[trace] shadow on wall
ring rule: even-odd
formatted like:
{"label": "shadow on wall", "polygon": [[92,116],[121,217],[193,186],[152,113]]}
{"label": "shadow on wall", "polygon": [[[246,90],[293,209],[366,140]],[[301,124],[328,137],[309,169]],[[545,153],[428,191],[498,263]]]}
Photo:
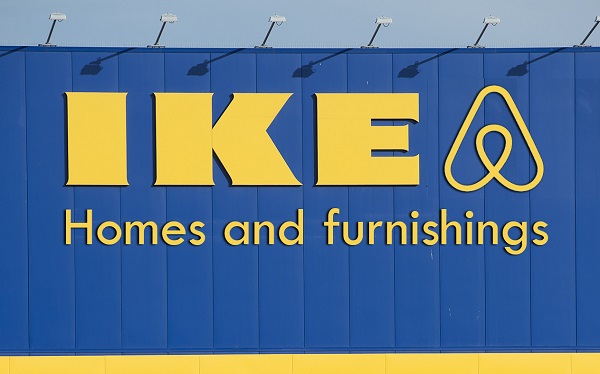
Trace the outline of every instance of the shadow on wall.
{"label": "shadow on wall", "polygon": [[26,48],[28,48],[25,46],[21,46],[5,52],[1,54],[0,53],[0,58],[4,57],[13,53],[17,52]]}
{"label": "shadow on wall", "polygon": [[398,73],[398,78],[414,78],[420,73],[419,66],[428,62],[439,58],[444,55],[451,53],[459,49],[460,48],[453,48],[440,53],[434,56],[424,60],[420,61],[416,61],[415,63],[404,68]]}
{"label": "shadow on wall", "polygon": [[214,62],[244,50],[244,48],[240,48],[235,50],[231,51],[213,59],[209,60],[205,60],[201,63],[193,66],[188,70],[187,75],[190,76],[203,76],[207,74],[210,70],[209,65]]}
{"label": "shadow on wall", "polygon": [[351,48],[348,48],[335,53],[331,55],[316,61],[311,61],[307,64],[300,67],[293,72],[292,77],[295,78],[307,78],[316,72],[313,67],[318,64],[334,57],[352,50]]}
{"label": "shadow on wall", "polygon": [[90,62],[83,67],[80,72],[80,75],[96,75],[101,72],[103,68],[101,64],[102,62],[118,56],[122,54],[130,51],[135,48],[128,48],[103,58],[98,58],[94,61]]}
{"label": "shadow on wall", "polygon": [[509,69],[506,75],[509,76],[522,76],[526,75],[529,71],[528,70],[528,65],[548,57],[567,48],[563,47],[552,51],[539,57],[532,60],[526,61]]}

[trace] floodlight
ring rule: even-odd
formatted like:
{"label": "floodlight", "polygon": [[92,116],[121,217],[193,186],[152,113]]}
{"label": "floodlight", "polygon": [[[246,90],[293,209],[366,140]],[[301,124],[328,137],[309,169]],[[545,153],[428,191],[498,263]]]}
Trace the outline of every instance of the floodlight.
{"label": "floodlight", "polygon": [[388,17],[377,17],[376,22],[376,24],[381,24],[385,26],[386,26],[392,23],[392,19]]}
{"label": "floodlight", "polygon": [[485,17],[483,23],[486,24],[491,24],[494,26],[500,23],[500,18],[492,16],[487,16],[489,17]]}
{"label": "floodlight", "polygon": [[276,24],[277,25],[279,26],[286,22],[286,16],[274,15],[269,17],[269,21],[271,24],[267,33],[261,45],[255,46],[255,48],[272,48],[268,46],[267,47],[266,43],[270,34]]}
{"label": "floodlight", "polygon": [[66,15],[62,13],[51,13],[49,17],[50,20],[57,21],[61,22],[62,21],[67,19]]}
{"label": "floodlight", "polygon": [[49,14],[49,19],[52,20],[52,25],[49,34],[45,43],[39,44],[39,46],[49,47],[53,47],[57,46],[55,44],[51,44],[50,41],[56,22],[61,22],[67,19],[66,15],[62,13],[58,13],[57,12]]}
{"label": "floodlight", "polygon": [[177,22],[177,16],[172,14],[165,14],[161,15],[160,21],[164,23],[172,23]]}
{"label": "floodlight", "polygon": [[580,44],[573,46],[576,47],[587,47],[590,46],[585,44],[585,43],[590,36],[594,31],[600,22],[600,16],[596,16],[594,25],[588,33]]}
{"label": "floodlight", "polygon": [[165,27],[167,23],[173,23],[177,22],[177,16],[173,14],[167,13],[166,14],[162,14],[160,20],[162,23],[162,25],[156,40],[154,44],[146,46],[149,48],[164,48],[164,45],[160,45],[158,44]]}
{"label": "floodlight", "polygon": [[488,16],[484,18],[483,22],[485,25],[479,36],[476,41],[473,45],[468,46],[468,48],[483,48],[485,47],[478,44],[489,25],[495,26],[499,24],[500,22],[500,18],[493,16]]}
{"label": "floodlight", "polygon": [[274,15],[269,18],[269,22],[274,23],[278,23],[276,24],[280,25],[285,22],[286,22],[286,17],[284,16]]}
{"label": "floodlight", "polygon": [[388,27],[392,22],[392,18],[381,16],[382,17],[377,17],[375,22],[377,25],[376,29],[372,37],[367,45],[360,47],[363,48],[378,48],[372,44],[381,26]]}

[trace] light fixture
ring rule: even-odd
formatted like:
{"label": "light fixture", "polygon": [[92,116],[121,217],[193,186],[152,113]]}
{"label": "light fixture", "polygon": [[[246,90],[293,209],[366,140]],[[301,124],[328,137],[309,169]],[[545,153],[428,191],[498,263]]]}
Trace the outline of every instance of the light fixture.
{"label": "light fixture", "polygon": [[473,45],[468,46],[468,48],[484,48],[486,47],[480,45],[479,42],[489,25],[495,26],[500,23],[500,18],[493,16],[487,16],[489,17],[485,17],[483,22],[485,25],[479,36],[476,41]]}
{"label": "light fixture", "polygon": [[285,21],[286,23],[286,17],[278,15],[272,15],[274,16],[270,16],[269,21],[271,24],[267,33],[261,45],[257,46],[254,47],[257,48],[270,48],[272,47],[266,45],[266,43],[271,32],[275,25],[281,26]]}
{"label": "light fixture", "polygon": [[589,47],[589,45],[585,45],[585,43],[590,36],[596,28],[600,22],[600,16],[595,17],[595,21],[594,25],[588,33],[580,44],[573,46],[576,47]]}
{"label": "light fixture", "polygon": [[37,45],[39,46],[50,47],[54,47],[57,45],[55,44],[51,44],[50,42],[51,38],[56,22],[61,22],[67,19],[66,15],[62,13],[56,13],[56,12],[50,14],[49,19],[53,21],[52,24],[49,34],[45,43],[39,44]]}
{"label": "light fixture", "polygon": [[177,22],[177,16],[173,14],[167,13],[166,14],[162,14],[160,20],[163,24],[162,25],[156,40],[154,44],[146,46],[149,48],[162,48],[166,47],[164,45],[160,45],[158,44],[162,34],[166,25],[166,23],[173,23]]}
{"label": "light fixture", "polygon": [[388,27],[392,22],[392,18],[381,16],[383,17],[377,17],[375,22],[377,25],[376,29],[368,44],[364,46],[360,47],[363,48],[379,48],[372,44],[381,26]]}

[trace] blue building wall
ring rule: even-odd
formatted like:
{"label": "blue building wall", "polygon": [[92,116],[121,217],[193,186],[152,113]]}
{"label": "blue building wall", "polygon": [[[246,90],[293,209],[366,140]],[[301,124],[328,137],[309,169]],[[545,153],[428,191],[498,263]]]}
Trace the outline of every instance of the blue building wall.
{"label": "blue building wall", "polygon": [[[600,351],[600,254],[596,223],[600,206],[600,48],[581,49],[319,50],[212,50],[1,47],[0,52],[0,173],[2,184],[0,198],[0,354],[6,355],[65,353],[306,352],[503,351]],[[215,160],[213,187],[154,187],[154,92],[213,92],[213,118],[215,122],[230,102],[232,92],[293,92],[268,132],[303,187],[232,187],[221,166]],[[316,93],[418,92],[420,103],[420,122],[410,125],[410,155],[420,154],[421,185],[389,187],[316,187]],[[477,93],[488,85],[500,85],[511,93],[545,162],[543,182],[527,193],[512,192],[493,180],[485,188],[467,194],[448,185],[443,173],[444,160]],[[478,220],[548,222],[549,244],[529,247],[519,256],[508,255],[501,244],[468,245],[344,245],[338,232],[335,245],[326,245],[323,221],[329,208],[340,207],[340,221],[409,221],[409,212],[419,210],[419,222],[438,219],[442,207],[457,221],[470,209]],[[66,187],[66,92],[127,92],[128,187]],[[74,230],[74,245],[64,245],[64,209],[73,209],[75,220],[84,221],[86,209],[93,209],[95,222],[145,220],[190,222],[198,219],[206,224],[207,241],[201,246],[85,244],[84,230]],[[223,237],[222,229],[229,220],[282,222],[294,219],[298,208],[304,208],[304,246],[265,245],[229,246]],[[500,97],[490,96],[477,114],[465,142],[474,144],[476,130],[490,123],[501,123],[513,132],[514,148],[502,173],[509,179],[525,184],[536,172],[525,143],[516,135],[516,123]],[[454,162],[457,178],[476,181],[486,173],[473,147],[463,147]],[[485,144],[493,160],[503,148],[502,137],[488,136]]]}

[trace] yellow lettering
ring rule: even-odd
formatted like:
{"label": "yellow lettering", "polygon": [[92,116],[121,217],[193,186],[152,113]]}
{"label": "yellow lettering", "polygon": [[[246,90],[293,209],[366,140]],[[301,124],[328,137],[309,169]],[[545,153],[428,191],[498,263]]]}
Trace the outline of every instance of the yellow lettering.
{"label": "yellow lettering", "polygon": [[184,242],[183,238],[172,239],[168,236],[173,235],[185,235],[186,231],[184,227],[180,222],[175,221],[171,221],[166,223],[163,227],[161,231],[161,235],[163,240],[167,245],[174,246],[179,245]]}
{"label": "yellow lettering", "polygon": [[[414,245],[418,244],[418,222],[412,222],[411,225],[411,243]],[[410,214],[411,218],[416,219],[420,216],[419,215],[418,211],[412,211]]]}
{"label": "yellow lettering", "polygon": [[405,223],[401,221],[398,221],[394,222],[387,222],[386,225],[386,244],[389,245],[393,244],[393,229],[397,226],[400,230],[400,236],[401,234],[400,244],[404,244],[403,245],[407,243],[407,227]]}
{"label": "yellow lettering", "polygon": [[91,209],[86,210],[86,221],[79,223],[72,222],[72,214],[70,209],[65,210],[65,244],[69,245],[72,243],[71,234],[71,230],[81,228],[86,230],[86,244],[92,244],[92,237],[93,233],[92,228],[92,214],[93,214]]}
{"label": "yellow lettering", "polygon": [[[243,244],[249,244],[249,222],[244,222],[232,221],[227,224],[224,231],[224,235],[226,240],[228,244],[236,246]],[[231,232],[233,228],[238,228],[242,229],[243,236],[239,239],[235,239],[231,236]]]}
{"label": "yellow lettering", "polygon": [[491,230],[492,234],[492,238],[491,242],[495,245],[498,244],[498,225],[493,221],[487,221],[485,222],[478,222],[477,227],[478,232],[477,235],[478,241],[477,239],[477,244],[480,245],[484,244],[485,227],[489,227]]}
{"label": "yellow lettering", "polygon": [[[297,244],[302,245],[303,243],[303,209],[297,209],[297,222],[289,221],[285,222],[280,226],[279,231],[279,240],[285,245],[289,246]],[[285,232],[287,228],[292,228],[296,230],[297,234],[296,238],[290,239],[286,237]]]}
{"label": "yellow lettering", "polygon": [[142,246],[145,242],[145,228],[150,226],[152,238],[151,243],[155,245],[158,243],[158,228],[156,222],[150,221],[143,223],[139,221],[135,221],[133,222],[125,222],[125,244],[130,245],[131,243],[131,233],[133,228],[138,228],[138,244]]}
{"label": "yellow lettering", "polygon": [[349,236],[349,223],[347,222],[343,222],[342,227],[342,229],[343,239],[346,244],[353,246],[357,245],[361,243],[363,239],[363,222],[357,222],[357,234],[355,239],[351,239]]}
{"label": "yellow lettering", "polygon": [[190,242],[192,245],[197,246],[202,245],[205,241],[205,235],[200,229],[204,227],[206,225],[202,222],[198,221],[195,221],[191,223],[189,227],[192,234],[197,236],[197,238],[195,239],[191,239]]}
{"label": "yellow lettering", "polygon": [[338,227],[341,223],[333,221],[333,216],[339,214],[341,209],[337,208],[331,208],[328,213],[327,216],[327,220],[323,224],[327,229],[327,244],[331,246],[334,242],[334,227]]}
{"label": "yellow lettering", "polygon": [[376,222],[368,222],[368,243],[369,245],[373,245],[375,241],[375,229],[379,227],[382,227],[383,223],[382,221],[378,221]]}
{"label": "yellow lettering", "polygon": [[214,151],[232,180],[232,185],[301,185],[291,171],[267,132],[267,130],[291,94],[287,93],[236,93],[233,100],[213,128],[212,123],[212,93],[155,93],[156,103],[156,185],[214,185],[212,173],[212,152]]}
{"label": "yellow lettering", "polygon": [[267,132],[268,128],[291,95],[287,93],[254,94],[242,93],[236,93],[232,101],[226,110],[214,126],[212,138],[214,151],[231,178],[233,185],[301,185],[291,171]]}
{"label": "yellow lettering", "polygon": [[542,221],[539,221],[534,223],[533,227],[533,231],[535,234],[540,236],[540,239],[535,239],[532,241],[535,245],[540,246],[545,245],[548,241],[549,238],[547,233],[541,229],[545,228],[549,225],[547,223]]}
{"label": "yellow lettering", "polygon": [[128,185],[127,177],[126,140],[126,93],[71,92],[67,92],[68,154],[68,178],[67,185],[117,185],[124,186]]}
{"label": "yellow lettering", "polygon": [[440,225],[440,235],[441,239],[440,241],[442,245],[447,245],[447,231],[449,227],[455,227],[455,244],[459,246],[462,242],[462,232],[461,227],[459,223],[455,221],[447,222],[447,213],[446,209],[441,209],[440,216],[441,214]]}
{"label": "yellow lettering", "polygon": [[[465,233],[466,239],[466,245],[470,245],[473,244],[473,223],[467,220],[466,225]],[[471,219],[475,216],[473,212],[469,210],[469,211],[465,212],[465,216],[467,219]]]}
{"label": "yellow lettering", "polygon": [[423,232],[431,237],[430,239],[424,239],[423,242],[425,245],[430,246],[437,244],[438,240],[438,233],[430,229],[437,227],[439,225],[438,224],[432,221],[427,221],[423,226]]}
{"label": "yellow lettering", "polygon": [[254,222],[253,227],[254,225],[253,242],[256,246],[260,244],[260,230],[262,227],[266,227],[267,229],[268,244],[272,245],[274,242],[275,229],[273,224],[269,221],[266,221],[262,222]]}
{"label": "yellow lettering", "polygon": [[156,133],[156,185],[214,185],[212,170],[212,93],[155,93]]}
{"label": "yellow lettering", "polygon": [[[116,223],[112,221],[105,221],[98,226],[97,231],[97,236],[100,242],[106,245],[113,245],[117,243],[121,239],[122,233],[121,227]],[[104,236],[104,230],[107,228],[111,228],[114,230],[115,234],[113,238],[109,239]]]}
{"label": "yellow lettering", "polygon": [[[521,222],[510,221],[503,227],[502,234],[504,241],[509,245],[504,247],[507,252],[512,255],[518,255],[524,252],[526,248],[527,244],[527,222]],[[520,235],[518,239],[512,239],[509,234],[511,228],[520,228]],[[521,245],[517,250],[510,247],[516,245]]]}
{"label": "yellow lettering", "polygon": [[419,156],[381,157],[372,157],[372,150],[397,150],[408,151],[408,125],[400,126],[371,126],[372,119],[398,120],[402,119],[419,121],[419,95],[415,93],[384,94],[316,94],[318,106],[317,117],[318,178],[317,185],[419,185]]}

